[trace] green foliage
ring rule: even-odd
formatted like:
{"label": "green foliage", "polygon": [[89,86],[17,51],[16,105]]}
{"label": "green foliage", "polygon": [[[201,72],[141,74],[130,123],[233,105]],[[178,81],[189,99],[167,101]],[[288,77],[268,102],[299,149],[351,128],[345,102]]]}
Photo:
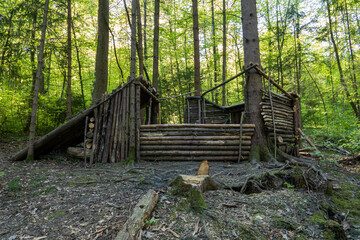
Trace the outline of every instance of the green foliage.
{"label": "green foliage", "polygon": [[21,186],[19,182],[20,182],[20,179],[21,178],[17,177],[12,180],[8,182],[8,191],[19,191],[21,188]]}

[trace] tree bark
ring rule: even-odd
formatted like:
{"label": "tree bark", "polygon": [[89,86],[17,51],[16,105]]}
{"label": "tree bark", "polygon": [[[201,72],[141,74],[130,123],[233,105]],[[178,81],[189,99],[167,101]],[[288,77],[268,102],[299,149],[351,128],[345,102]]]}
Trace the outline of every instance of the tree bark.
{"label": "tree bark", "polygon": [[[226,32],[227,32],[226,27],[226,2],[227,1],[223,0],[223,57],[222,76],[222,81],[225,82],[226,80],[226,72],[227,74],[226,67],[227,67],[226,64],[227,59],[226,50],[227,45],[226,43],[227,39]],[[222,87],[222,105],[225,106],[226,104],[226,88],[225,83]]]}
{"label": "tree bark", "polygon": [[36,126],[36,119],[38,102],[38,98],[40,82],[42,67],[43,56],[45,41],[45,37],[47,26],[47,17],[49,5],[49,0],[46,0],[44,9],[43,26],[42,25],[41,40],[39,52],[37,68],[35,82],[34,90],[34,94],[32,110],[30,126],[30,130],[28,146],[28,150],[27,159],[29,160],[33,160],[34,158],[34,145]]}
{"label": "tree bark", "polygon": [[138,48],[139,66],[139,75],[144,75],[144,70],[143,53],[143,46],[142,31],[141,14],[140,6],[140,2],[141,1],[137,0],[137,22],[138,40]]}
{"label": "tree bark", "polygon": [[196,93],[195,91],[195,96],[200,96],[201,94],[201,90],[200,71],[200,58],[199,39],[199,33],[198,14],[198,5],[197,0],[192,0],[193,23],[194,46],[194,82]]}
{"label": "tree bark", "polygon": [[[213,49],[214,67],[214,84],[215,86],[218,85],[217,76],[218,76],[217,67],[217,48],[216,41],[215,24],[214,7],[214,0],[211,0],[211,5],[212,23],[212,33],[213,45]],[[218,95],[216,90],[215,95],[215,102],[218,103],[217,95]]]}
{"label": "tree bark", "polygon": [[[262,88],[261,75],[255,70],[250,70],[246,75],[245,98],[246,98],[245,105],[246,118],[245,122],[255,124],[255,132],[252,141],[252,146],[259,145],[266,145],[266,141],[264,127],[264,123],[261,114],[261,108],[260,104],[262,97]],[[243,30],[244,58],[245,66],[248,67],[252,64],[258,64],[260,67],[260,57],[259,40],[257,26],[256,0],[241,0],[242,14],[243,21],[242,22]]]}
{"label": "tree bark", "polygon": [[71,79],[72,75],[71,70],[72,59],[71,36],[71,24],[72,20],[71,13],[71,0],[67,0],[67,9],[68,13],[67,18],[67,71],[67,105],[66,118],[70,118],[72,114],[72,110],[71,89]]}
{"label": "tree bark", "polygon": [[131,60],[130,79],[132,80],[136,78],[136,17],[137,1],[139,0],[132,0],[131,19]]}
{"label": "tree bark", "polygon": [[83,108],[86,109],[86,105],[84,91],[83,81],[82,74],[82,67],[80,59],[80,54],[79,45],[78,47],[76,36],[74,27],[72,22],[72,30],[74,38],[75,44],[76,53],[78,65],[78,71],[80,83],[81,89],[82,98],[83,102]]}
{"label": "tree bark", "polygon": [[109,35],[109,30],[108,26],[109,22],[109,0],[99,0],[98,19],[98,23],[97,46],[96,58],[95,73],[95,81],[93,94],[92,99],[92,104],[95,104],[102,96],[107,90],[108,70],[108,57]]}
{"label": "tree bark", "polygon": [[160,0],[155,0],[155,4],[154,23],[154,30],[153,49],[153,86],[157,91],[158,89],[158,83],[159,71],[158,67],[159,57],[159,22],[160,4]]}

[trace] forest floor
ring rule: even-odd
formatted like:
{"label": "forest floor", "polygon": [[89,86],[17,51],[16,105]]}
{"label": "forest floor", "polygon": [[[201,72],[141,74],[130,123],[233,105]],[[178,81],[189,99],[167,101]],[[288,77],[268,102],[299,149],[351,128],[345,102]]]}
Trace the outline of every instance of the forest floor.
{"label": "forest floor", "polygon": [[[235,190],[222,190],[210,191],[203,194],[207,208],[200,213],[190,209],[186,198],[170,195],[169,184],[179,174],[195,175],[200,162],[142,162],[129,166],[122,164],[99,164],[95,166],[87,167],[81,162],[68,159],[60,152],[54,152],[34,162],[10,162],[7,158],[23,147],[24,143],[0,138],[0,239],[113,239],[131,214],[136,203],[150,188],[159,193],[159,201],[152,215],[141,235],[141,239],[345,239],[336,229],[345,231],[347,239],[360,239],[360,189],[359,160],[351,165],[344,167],[327,161],[316,163],[328,176],[335,180],[335,189],[325,194],[324,191],[311,191],[288,184],[278,189],[261,191],[261,193],[243,194]],[[248,163],[210,162],[210,174],[216,180],[232,186],[242,183],[251,175],[257,175],[268,170],[264,168],[256,168]]]}

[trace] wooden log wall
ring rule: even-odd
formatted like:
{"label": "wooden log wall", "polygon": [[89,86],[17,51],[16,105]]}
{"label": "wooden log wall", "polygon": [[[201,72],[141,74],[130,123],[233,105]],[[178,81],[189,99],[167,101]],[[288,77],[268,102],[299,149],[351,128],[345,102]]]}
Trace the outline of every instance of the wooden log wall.
{"label": "wooden log wall", "polygon": [[[196,97],[192,96],[193,97],[187,97],[186,100],[187,102],[184,114],[184,123],[197,123],[216,124],[220,124],[229,123],[230,117],[228,110],[221,106],[208,100],[205,98],[201,99],[200,97]],[[199,111],[200,108],[200,113]]]}
{"label": "wooden log wall", "polygon": [[[163,125],[142,125],[140,129],[140,149],[141,159],[144,160],[188,161],[194,160],[237,161],[239,156],[240,138],[240,124],[225,124],[221,125],[217,124],[165,124]],[[251,143],[251,138],[254,132],[255,124],[242,124],[241,150],[242,160],[247,160],[249,155]]]}
{"label": "wooden log wall", "polygon": [[150,91],[141,83],[142,78],[138,78],[117,89],[110,95],[105,98],[102,103],[97,106],[94,110],[94,116],[90,119],[86,135],[87,136],[86,143],[87,150],[91,152],[89,160],[90,164],[99,162],[104,163],[109,162],[113,163],[128,160],[133,161],[140,159],[140,136],[141,114],[141,91],[146,92],[152,100],[152,96],[146,91]]}
{"label": "wooden log wall", "polygon": [[[262,100],[261,104],[262,110],[262,114],[265,124],[265,130],[272,140],[274,137],[274,123],[275,121],[275,126],[277,141],[278,146],[284,151],[298,156],[299,138],[298,134],[295,130],[295,126],[299,126],[299,118],[301,121],[299,110],[298,101],[294,101],[287,96],[278,94],[271,91],[272,107],[270,101],[270,96],[268,91],[264,91]],[[273,120],[272,109],[274,113],[274,122]],[[295,93],[293,97],[298,97]]]}

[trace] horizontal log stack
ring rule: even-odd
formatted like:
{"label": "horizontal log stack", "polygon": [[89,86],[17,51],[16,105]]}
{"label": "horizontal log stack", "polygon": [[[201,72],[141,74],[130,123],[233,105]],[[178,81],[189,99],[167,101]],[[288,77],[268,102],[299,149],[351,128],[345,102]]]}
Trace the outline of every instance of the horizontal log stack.
{"label": "horizontal log stack", "polygon": [[[140,128],[140,154],[142,160],[186,161],[198,160],[219,161],[237,161],[239,156],[240,136],[240,124],[167,124],[165,125],[142,125]],[[255,124],[242,124],[241,150],[242,160],[247,160],[250,150],[251,142],[251,138],[254,133]]]}
{"label": "horizontal log stack", "polygon": [[[278,94],[274,92],[271,92],[272,105],[271,106],[269,91],[264,91],[263,93],[262,102],[260,103],[262,110],[261,114],[263,117],[265,124],[265,129],[271,139],[274,139],[274,128],[275,126],[276,133],[277,143],[283,151],[290,153],[294,153],[294,147],[299,147],[299,137],[297,131],[295,131],[296,127],[300,124],[301,119],[299,113],[299,109],[297,109],[298,101],[294,101],[287,96]],[[296,98],[299,96],[295,93],[291,95]],[[274,114],[274,120],[273,116],[272,111]]]}

